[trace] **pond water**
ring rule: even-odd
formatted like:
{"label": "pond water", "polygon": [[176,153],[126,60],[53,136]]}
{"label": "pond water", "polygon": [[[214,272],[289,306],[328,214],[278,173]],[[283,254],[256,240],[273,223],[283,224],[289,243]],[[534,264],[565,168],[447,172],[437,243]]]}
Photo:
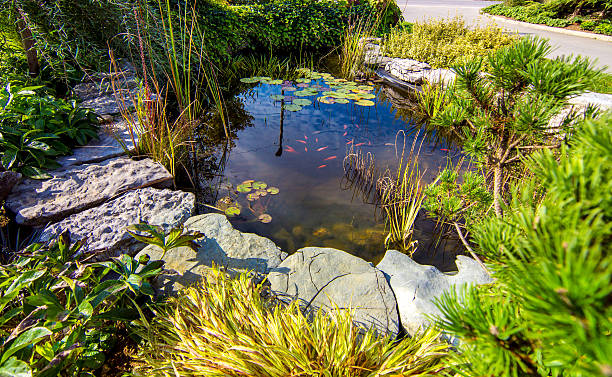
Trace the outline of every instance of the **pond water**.
{"label": "pond water", "polygon": [[[210,152],[206,171],[200,171],[198,197],[200,213],[214,211],[203,203],[222,209],[239,206],[239,214],[230,218],[236,228],[270,238],[284,251],[291,253],[304,246],[321,246],[341,249],[375,263],[384,255],[385,227],[373,194],[367,195],[368,186],[347,176],[345,156],[350,149],[373,156],[377,171],[395,171],[404,145],[409,150],[415,138],[421,147],[418,162],[419,170],[425,172],[424,183],[430,183],[440,168],[445,166],[449,159],[456,159],[459,153],[444,141],[436,141],[436,135],[418,130],[422,127],[409,121],[397,104],[403,95],[392,88],[377,84],[359,93],[370,99],[361,106],[341,94],[336,98],[327,96],[322,102],[318,99],[325,91],[346,89],[347,85],[336,82],[324,77],[307,83],[256,82],[236,97],[227,102],[232,139],[204,147]],[[414,239],[418,240],[417,253],[413,256],[418,262],[432,264],[445,271],[454,270],[454,258],[462,250],[456,241],[447,239],[422,212],[416,222]],[[291,107],[292,101],[303,105],[299,111]],[[339,103],[326,103],[340,99]]]}

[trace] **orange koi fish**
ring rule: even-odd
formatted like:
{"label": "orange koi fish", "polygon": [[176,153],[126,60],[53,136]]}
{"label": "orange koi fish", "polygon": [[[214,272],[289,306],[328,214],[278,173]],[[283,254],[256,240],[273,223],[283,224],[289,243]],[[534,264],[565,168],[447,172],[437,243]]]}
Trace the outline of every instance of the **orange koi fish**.
{"label": "orange koi fish", "polygon": [[328,165],[323,164],[323,165],[318,166],[318,169],[326,167]]}
{"label": "orange koi fish", "polygon": [[325,158],[324,161],[332,160],[337,158],[337,156],[332,156]]}
{"label": "orange koi fish", "polygon": [[317,151],[321,151],[326,149],[329,147],[327,146],[323,146],[325,147],[321,147],[317,149]]}
{"label": "orange koi fish", "polygon": [[299,139],[295,141],[305,144],[307,144],[307,142],[303,140],[299,140]]}
{"label": "orange koi fish", "polygon": [[290,146],[286,146],[286,147],[285,151],[293,153],[298,153]]}

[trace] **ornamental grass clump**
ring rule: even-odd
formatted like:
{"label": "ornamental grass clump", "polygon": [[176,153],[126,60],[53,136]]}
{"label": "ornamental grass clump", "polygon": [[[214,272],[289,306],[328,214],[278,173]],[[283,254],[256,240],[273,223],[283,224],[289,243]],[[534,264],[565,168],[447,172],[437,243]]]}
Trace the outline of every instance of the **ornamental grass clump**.
{"label": "ornamental grass clump", "polygon": [[328,314],[320,311],[309,315],[303,313],[297,304],[282,305],[273,298],[263,284],[256,285],[246,272],[233,278],[215,268],[201,284],[188,288],[155,309],[156,316],[148,323],[141,322],[137,332],[146,341],[136,357],[137,367],[134,372],[149,376],[325,376],[436,376],[444,369],[442,361],[449,347],[438,340],[439,333],[434,330],[425,331],[421,335],[395,342],[388,336],[377,335],[373,330],[368,331],[353,325],[351,311],[337,309]]}
{"label": "ornamental grass clump", "polygon": [[436,68],[447,68],[457,64],[464,63],[478,57],[486,56],[489,52],[494,51],[502,47],[510,45],[518,39],[516,35],[504,33],[503,29],[492,25],[481,27],[469,28],[462,17],[456,17],[449,20],[431,20],[414,23],[412,31],[401,28],[394,28],[384,40],[384,50],[386,55],[401,58],[409,58],[425,62]]}

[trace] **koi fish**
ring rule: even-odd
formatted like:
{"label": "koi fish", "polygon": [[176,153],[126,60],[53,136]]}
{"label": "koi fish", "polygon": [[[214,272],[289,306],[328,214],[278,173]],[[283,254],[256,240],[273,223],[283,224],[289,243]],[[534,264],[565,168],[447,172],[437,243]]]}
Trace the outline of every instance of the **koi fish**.
{"label": "koi fish", "polygon": [[372,145],[370,140],[369,142],[368,140],[368,145]]}
{"label": "koi fish", "polygon": [[322,132],[323,131],[318,130],[320,131],[315,131],[311,134],[318,134]]}
{"label": "koi fish", "polygon": [[332,160],[337,158],[337,156],[332,156],[325,158],[324,161]]}
{"label": "koi fish", "polygon": [[286,147],[285,151],[293,153],[298,153],[290,146],[286,146]]}
{"label": "koi fish", "polygon": [[345,129],[347,129],[347,125],[345,124],[343,127],[343,129],[347,130]]}
{"label": "koi fish", "polygon": [[307,142],[303,140],[299,140],[299,139],[295,141],[305,144],[307,144]]}
{"label": "koi fish", "polygon": [[355,146],[361,146],[365,144],[364,142],[360,142],[362,143],[355,144]]}
{"label": "koi fish", "polygon": [[360,128],[357,124],[353,125],[357,128]]}
{"label": "koi fish", "polygon": [[385,143],[385,146],[393,146],[396,144],[390,143]]}
{"label": "koi fish", "polygon": [[328,165],[323,164],[323,165],[318,166],[318,169],[326,167]]}
{"label": "koi fish", "polygon": [[318,138],[315,138],[315,142],[318,143]]}
{"label": "koi fish", "polygon": [[353,140],[349,140],[351,141],[346,142],[347,145],[353,143]]}
{"label": "koi fish", "polygon": [[321,151],[326,149],[329,147],[327,146],[323,146],[325,147],[321,147],[317,149],[317,151]]}
{"label": "koi fish", "polygon": [[344,131],[343,136],[346,136],[347,134],[347,132],[345,132]]}
{"label": "koi fish", "polygon": [[306,141],[308,138],[305,134],[304,137]]}
{"label": "koi fish", "polygon": [[305,152],[309,152],[308,151],[307,147],[304,148]]}
{"label": "koi fish", "polygon": [[448,149],[443,148],[439,150],[443,151],[448,152],[449,150],[450,149]]}

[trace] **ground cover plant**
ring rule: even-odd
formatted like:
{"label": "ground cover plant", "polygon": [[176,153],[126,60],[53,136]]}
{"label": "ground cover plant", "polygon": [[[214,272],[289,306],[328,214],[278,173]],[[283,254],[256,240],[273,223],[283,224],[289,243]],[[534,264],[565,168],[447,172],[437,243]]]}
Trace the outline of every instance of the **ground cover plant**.
{"label": "ground cover plant", "polygon": [[435,68],[446,68],[469,61],[473,59],[485,56],[490,52],[511,44],[517,40],[516,36],[504,33],[502,29],[492,25],[470,29],[462,18],[457,17],[449,20],[433,20],[414,23],[412,30],[400,27],[391,30],[384,40],[383,49],[386,55],[394,57],[413,59],[426,62]]}
{"label": "ground cover plant", "polygon": [[97,136],[97,116],[89,110],[80,107],[74,100],[70,101],[57,98],[45,93],[45,88],[41,86],[23,87],[7,84],[0,92],[0,150],[1,162],[5,169],[18,171],[31,178],[44,178],[49,176],[43,171],[59,166],[54,160],[56,156],[69,154],[74,146],[86,144],[89,140]]}
{"label": "ground cover plant", "polygon": [[610,20],[610,13],[612,6],[609,1],[603,0],[558,0],[538,1],[506,0],[504,3],[492,5],[483,9],[482,12],[507,17],[521,21],[539,24],[543,24],[554,27],[566,27],[573,24],[578,24],[581,29],[591,31],[602,34],[612,35],[612,24]]}
{"label": "ground cover plant", "polygon": [[354,325],[350,311],[337,309],[328,315],[320,311],[309,314],[303,313],[296,303],[283,306],[271,296],[264,284],[255,284],[250,274],[243,273],[233,278],[215,268],[201,284],[188,288],[167,302],[154,308],[156,315],[149,323],[141,322],[137,331],[146,342],[136,357],[137,365],[136,373],[154,376],[182,376],[199,375],[222,376],[374,376],[437,376],[446,368],[442,363],[449,346],[438,340],[438,331],[429,330],[420,335],[395,342],[388,336],[378,335],[372,330],[367,331]]}
{"label": "ground cover plant", "polygon": [[118,335],[124,332],[121,326],[143,314],[140,310],[142,299],[154,295],[148,280],[161,272],[162,262],[152,262],[143,267],[138,261],[126,255],[99,263],[88,262],[80,252],[84,242],[71,243],[69,233],[63,233],[51,246],[34,244],[12,256],[8,263],[0,266],[0,336],[1,342],[0,375],[17,377],[70,375],[93,376],[93,371],[99,369],[114,346]]}
{"label": "ground cover plant", "polygon": [[612,189],[612,114],[607,114],[596,120],[589,120],[579,126],[568,144],[559,151],[541,150],[526,158],[527,174],[512,186],[512,194],[504,208],[505,217],[499,218],[493,214],[468,219],[472,224],[473,245],[477,252],[490,258],[497,282],[491,286],[463,290],[446,296],[439,305],[446,318],[439,323],[442,328],[462,338],[457,356],[461,376],[494,376],[609,376],[612,369],[612,320],[611,294],[612,256],[609,252],[612,235],[612,206],[610,193]]}

